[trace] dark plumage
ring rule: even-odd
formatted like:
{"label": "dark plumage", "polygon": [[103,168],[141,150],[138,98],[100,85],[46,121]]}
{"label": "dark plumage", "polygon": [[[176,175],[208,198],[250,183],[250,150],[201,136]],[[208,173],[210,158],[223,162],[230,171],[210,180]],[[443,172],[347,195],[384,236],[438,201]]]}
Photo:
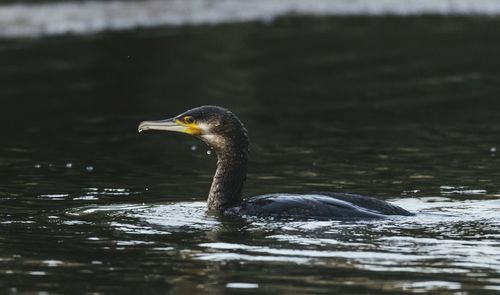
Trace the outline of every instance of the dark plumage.
{"label": "dark plumage", "polygon": [[382,218],[388,215],[414,215],[404,209],[384,201],[369,197],[351,194],[340,193],[322,192],[307,194],[274,194],[242,199],[242,192],[247,172],[248,150],[248,143],[247,132],[240,120],[229,110],[215,106],[202,106],[188,111],[170,119],[159,121],[144,121],[139,126],[139,131],[151,129],[186,133],[200,138],[213,148],[217,155],[217,167],[208,197],[208,209],[219,214],[227,215],[271,217],[284,218],[309,218],[324,219],[353,218]]}

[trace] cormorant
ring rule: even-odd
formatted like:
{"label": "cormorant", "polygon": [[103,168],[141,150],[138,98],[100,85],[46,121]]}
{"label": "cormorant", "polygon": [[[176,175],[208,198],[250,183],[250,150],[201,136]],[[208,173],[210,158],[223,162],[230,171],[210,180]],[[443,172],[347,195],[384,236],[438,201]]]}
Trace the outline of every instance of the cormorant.
{"label": "cormorant", "polygon": [[248,143],[247,131],[237,116],[227,109],[216,106],[202,106],[187,111],[173,118],[159,121],[144,121],[139,124],[138,131],[149,130],[175,131],[189,134],[201,139],[213,149],[217,156],[217,167],[208,197],[208,210],[217,214],[233,216],[251,216],[285,218],[337,219],[350,218],[382,218],[388,215],[403,215],[408,216],[413,214],[402,208],[381,200],[370,197],[343,193],[321,192],[306,194],[271,194],[242,199],[242,192],[247,173]]}

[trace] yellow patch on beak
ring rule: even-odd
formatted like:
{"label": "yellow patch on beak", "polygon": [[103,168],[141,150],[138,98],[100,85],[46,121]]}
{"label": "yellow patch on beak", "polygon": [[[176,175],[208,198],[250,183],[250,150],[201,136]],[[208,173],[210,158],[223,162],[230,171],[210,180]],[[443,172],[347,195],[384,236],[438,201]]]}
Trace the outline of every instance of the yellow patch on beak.
{"label": "yellow patch on beak", "polygon": [[186,123],[178,119],[177,118],[175,122],[179,125],[186,127],[186,128],[184,132],[191,135],[199,135],[202,133],[202,129],[200,128],[198,124],[194,123]]}

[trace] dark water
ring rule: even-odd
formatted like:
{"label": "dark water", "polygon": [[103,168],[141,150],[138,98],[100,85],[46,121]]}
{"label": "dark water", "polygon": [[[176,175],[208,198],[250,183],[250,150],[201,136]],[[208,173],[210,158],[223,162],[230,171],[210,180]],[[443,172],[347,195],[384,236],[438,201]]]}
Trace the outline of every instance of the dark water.
{"label": "dark water", "polygon": [[[0,134],[0,293],[108,293],[183,294],[203,293],[380,294],[431,292],[442,294],[498,294],[500,288],[500,144],[499,94],[500,86],[500,19],[430,18],[288,18],[273,22],[110,33],[92,36],[0,41]],[[416,217],[394,218],[382,221],[320,221],[225,220],[205,213],[204,203],[216,160],[201,142],[180,134],[136,133],[140,120],[165,118],[203,103],[228,106],[245,122],[251,138],[251,160],[245,194],[323,190],[359,193],[386,199],[417,213]]]}

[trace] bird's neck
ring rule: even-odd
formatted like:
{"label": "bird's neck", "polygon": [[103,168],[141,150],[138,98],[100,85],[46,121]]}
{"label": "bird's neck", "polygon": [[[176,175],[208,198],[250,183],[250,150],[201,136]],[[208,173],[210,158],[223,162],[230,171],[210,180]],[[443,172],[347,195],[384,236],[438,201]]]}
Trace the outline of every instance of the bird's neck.
{"label": "bird's neck", "polygon": [[222,148],[214,149],[218,158],[216,171],[212,183],[208,198],[208,210],[221,213],[226,209],[232,207],[239,205],[242,201],[242,192],[245,180],[246,180],[248,153],[248,144],[245,136],[245,138],[237,143],[233,143],[226,145]]}

